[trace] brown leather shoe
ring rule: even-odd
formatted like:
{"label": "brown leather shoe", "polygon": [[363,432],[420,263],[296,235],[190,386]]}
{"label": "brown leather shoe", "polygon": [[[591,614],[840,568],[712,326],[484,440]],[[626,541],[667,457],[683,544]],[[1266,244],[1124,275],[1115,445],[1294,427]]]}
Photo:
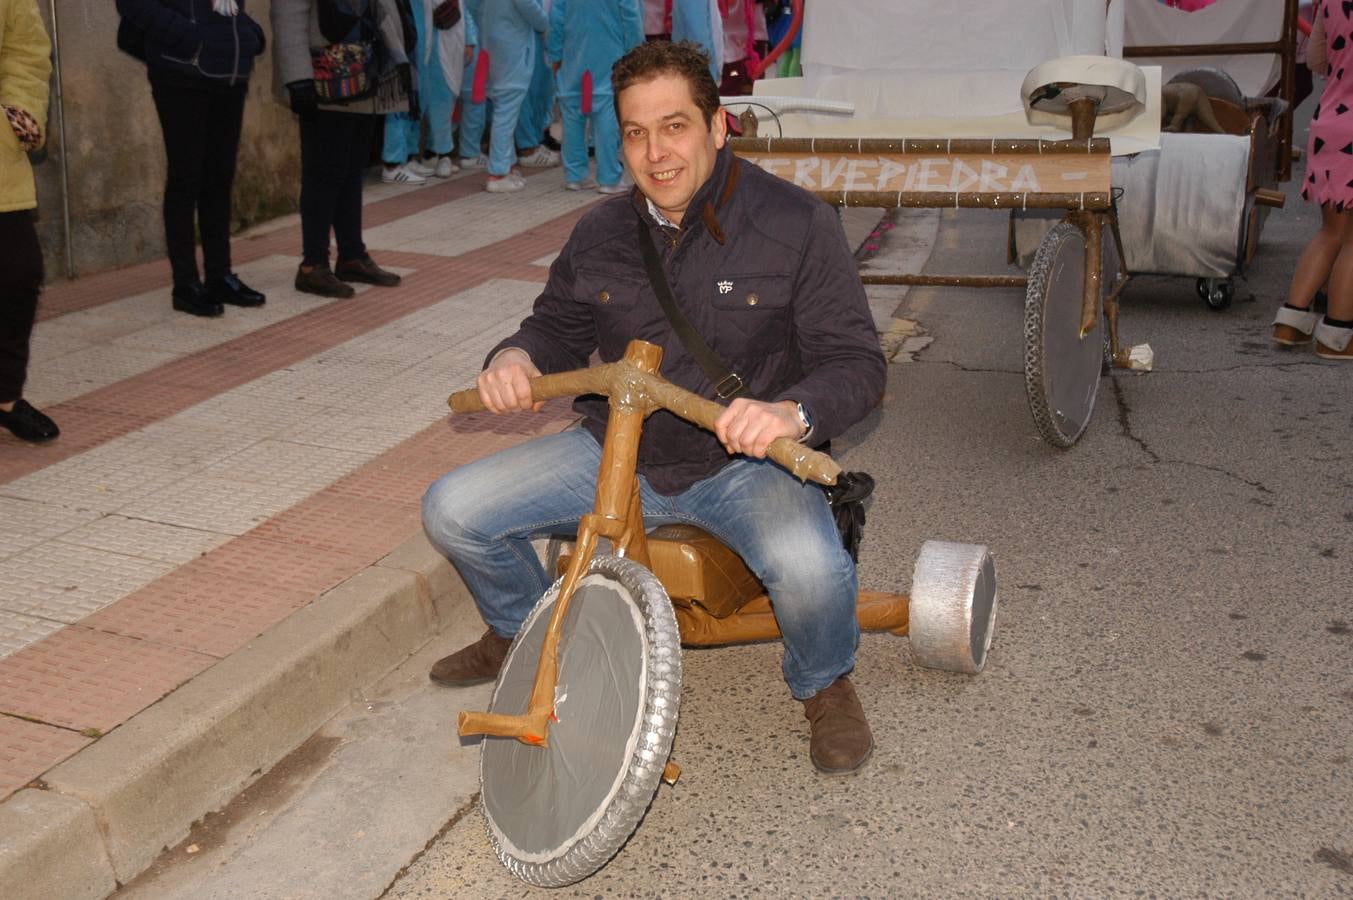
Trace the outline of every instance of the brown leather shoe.
{"label": "brown leather shoe", "polygon": [[843,676],[805,702],[805,716],[810,722],[810,757],[815,767],[824,774],[846,774],[858,770],[870,757],[873,747],[872,735],[862,707],[853,686],[847,677]]}
{"label": "brown leather shoe", "polygon": [[436,662],[429,672],[430,679],[439,684],[454,687],[467,686],[487,682],[497,678],[513,639],[500,637],[490,628],[478,641]]}
{"label": "brown leather shoe", "polygon": [[341,281],[366,283],[384,287],[392,287],[401,283],[401,276],[380,268],[368,254],[356,259],[338,261],[333,272]]}
{"label": "brown leather shoe", "polygon": [[296,291],[328,297],[343,299],[352,298],[355,293],[354,289],[336,278],[333,273],[326,264],[307,268],[303,265],[298,268],[294,283]]}

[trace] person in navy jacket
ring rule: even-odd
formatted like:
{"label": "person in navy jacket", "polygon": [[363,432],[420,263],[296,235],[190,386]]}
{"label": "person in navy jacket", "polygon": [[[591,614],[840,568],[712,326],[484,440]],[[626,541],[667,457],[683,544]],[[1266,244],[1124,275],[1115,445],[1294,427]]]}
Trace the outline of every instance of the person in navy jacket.
{"label": "person in navy jacket", "polygon": [[[246,286],[231,270],[230,243],[231,195],[248,81],[256,57],[264,51],[266,41],[261,26],[244,12],[245,0],[117,0],[118,13],[144,34],[144,57],[166,148],[167,172],[164,199],[166,244],[173,275],[172,304],[176,310],[199,316],[220,316],[226,304],[250,307],[264,304],[265,295]],[[203,250],[203,271],[199,277],[194,236],[194,226],[200,231]]]}

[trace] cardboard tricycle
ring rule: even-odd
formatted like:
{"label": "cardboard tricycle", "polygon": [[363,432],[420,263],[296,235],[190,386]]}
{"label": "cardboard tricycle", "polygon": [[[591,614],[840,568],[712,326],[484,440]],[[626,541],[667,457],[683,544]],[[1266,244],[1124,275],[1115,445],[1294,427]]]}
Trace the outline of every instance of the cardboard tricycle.
{"label": "cardboard tricycle", "polygon": [[[531,885],[562,886],[581,880],[601,868],[633,833],[663,780],[674,783],[681,769],[669,759],[680,705],[682,644],[703,646],[772,639],[779,635],[765,590],[734,553],[698,528],[670,525],[645,534],[635,461],[644,418],[660,407],[710,431],[723,407],[657,377],[662,348],[634,340],[620,362],[531,379],[533,401],[590,393],[609,397],[610,410],[593,512],[583,517],[564,574],[541,598],[523,624],[503,664],[488,711],[459,713],[461,736],[484,735],[481,762],[481,803],[492,845],[505,866]],[[861,591],[857,611],[862,629],[908,635],[918,664],[967,674],[981,671],[991,639],[997,603],[994,563],[986,547],[931,541],[924,543],[915,566],[911,595]],[[772,443],[767,456],[801,479],[832,486],[842,473],[830,457],[784,438]],[[454,412],[483,410],[477,391],[468,389],[449,398]],[[601,538],[610,542],[611,554],[597,554]]]}

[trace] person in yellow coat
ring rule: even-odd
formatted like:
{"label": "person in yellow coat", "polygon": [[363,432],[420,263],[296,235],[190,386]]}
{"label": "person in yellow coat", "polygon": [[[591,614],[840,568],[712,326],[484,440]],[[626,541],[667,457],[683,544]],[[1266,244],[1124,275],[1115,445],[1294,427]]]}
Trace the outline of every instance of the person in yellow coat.
{"label": "person in yellow coat", "polygon": [[0,0],[0,117],[0,248],[4,248],[0,274],[0,424],[21,440],[38,443],[53,440],[60,432],[54,422],[23,399],[31,336],[43,274],[43,260],[32,215],[36,202],[36,186],[28,154],[44,145],[51,67],[51,46],[35,0]]}

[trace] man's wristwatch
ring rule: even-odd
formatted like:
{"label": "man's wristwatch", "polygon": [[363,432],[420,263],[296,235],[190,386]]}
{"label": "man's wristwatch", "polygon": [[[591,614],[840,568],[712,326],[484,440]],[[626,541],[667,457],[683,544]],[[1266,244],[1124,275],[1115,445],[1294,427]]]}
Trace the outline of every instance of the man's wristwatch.
{"label": "man's wristwatch", "polygon": [[801,441],[808,436],[812,429],[812,422],[805,409],[802,403],[796,403],[796,414],[802,430],[798,440]]}

